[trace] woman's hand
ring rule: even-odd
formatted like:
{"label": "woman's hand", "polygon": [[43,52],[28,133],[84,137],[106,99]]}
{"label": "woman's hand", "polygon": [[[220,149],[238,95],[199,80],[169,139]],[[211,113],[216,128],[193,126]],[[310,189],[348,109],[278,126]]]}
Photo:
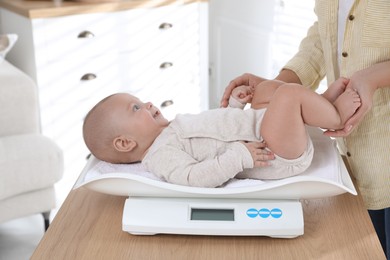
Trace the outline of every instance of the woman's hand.
{"label": "woman's hand", "polygon": [[[351,88],[356,90],[360,97],[361,101],[361,105],[354,115],[346,122],[344,129],[332,132],[330,131],[325,132],[326,135],[333,137],[343,137],[349,135],[356,126],[361,122],[368,111],[370,111],[373,103],[373,98],[375,91],[379,88],[386,87],[390,87],[390,60],[375,64],[365,69],[355,72],[350,79],[347,88]],[[387,121],[387,118],[382,119]]]}
{"label": "woman's hand", "polygon": [[229,84],[225,89],[223,96],[221,100],[221,107],[226,107],[228,106],[228,102],[231,95],[233,89],[239,86],[246,85],[244,86],[249,86],[253,88],[261,82],[265,80],[264,78],[253,75],[253,74],[246,73],[232,80]]}
{"label": "woman's hand", "polygon": [[356,90],[360,97],[361,101],[361,105],[355,113],[346,123],[343,129],[338,130],[334,131],[326,131],[324,134],[331,137],[345,137],[349,135],[352,131],[363,119],[367,112],[371,109],[373,101],[373,96],[377,86],[375,83],[369,80],[369,77],[364,76],[364,73],[360,73],[358,72],[353,75],[347,84],[347,88],[351,88]]}

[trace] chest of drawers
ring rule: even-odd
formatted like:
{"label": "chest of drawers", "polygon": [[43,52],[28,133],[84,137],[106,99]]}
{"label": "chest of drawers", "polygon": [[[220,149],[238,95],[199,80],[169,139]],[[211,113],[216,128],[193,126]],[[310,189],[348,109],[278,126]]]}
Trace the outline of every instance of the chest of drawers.
{"label": "chest of drawers", "polygon": [[196,113],[208,108],[207,3],[196,1],[172,1],[168,4],[160,6],[141,6],[131,9],[83,14],[74,14],[56,17],[29,18],[4,8],[1,9],[1,25],[3,33],[12,32],[19,35],[19,40],[7,57],[11,62],[35,79],[39,88],[42,129],[43,134],[54,139],[64,150],[66,171],[70,170],[80,172],[88,152],[82,138],[82,122],[87,112],[93,105],[106,96],[118,92],[127,92],[135,95],[145,102],[150,101],[161,109],[165,116],[171,120],[177,113]]}

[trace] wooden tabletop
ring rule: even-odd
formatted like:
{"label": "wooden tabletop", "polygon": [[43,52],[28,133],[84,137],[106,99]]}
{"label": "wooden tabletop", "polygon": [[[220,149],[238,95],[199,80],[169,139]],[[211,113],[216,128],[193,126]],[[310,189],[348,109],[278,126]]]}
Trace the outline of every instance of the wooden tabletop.
{"label": "wooden tabletop", "polygon": [[98,193],[82,187],[71,192],[62,206],[47,232],[38,246],[31,259],[163,259],[203,259],[304,259],[386,259],[360,196],[355,196],[347,194],[321,199],[302,201],[305,227],[304,235],[293,239],[280,239],[265,237],[191,236],[173,235],[135,236],[122,231],[121,227],[123,206],[126,198]]}
{"label": "wooden tabletop", "polygon": [[58,3],[54,1],[50,1],[4,0],[0,0],[0,7],[4,8],[31,19],[38,18],[43,18],[65,16],[69,15],[104,12],[111,12],[137,8],[150,8],[167,5],[178,4],[184,4],[196,2],[205,2],[208,0],[130,0],[110,1],[104,2],[104,0],[98,1],[95,3],[91,3],[68,1],[63,0]]}

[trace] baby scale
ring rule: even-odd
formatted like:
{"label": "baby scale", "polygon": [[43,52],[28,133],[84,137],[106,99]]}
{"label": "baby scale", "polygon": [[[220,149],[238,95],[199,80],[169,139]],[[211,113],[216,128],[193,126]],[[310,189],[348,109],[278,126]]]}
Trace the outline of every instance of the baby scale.
{"label": "baby scale", "polygon": [[77,181],[75,188],[84,187],[100,192],[114,195],[127,196],[123,212],[122,227],[123,231],[136,235],[175,234],[192,235],[233,236],[265,236],[281,238],[293,238],[304,234],[304,216],[301,203],[301,199],[310,199],[334,196],[347,192],[356,195],[356,191],[336,146],[335,141],[322,135],[322,131],[315,128],[309,128],[309,132],[313,142],[315,151],[312,165],[301,175],[284,179],[269,181],[232,179],[224,187],[216,188],[202,188],[177,185],[164,182],[144,170],[141,165],[114,165],[100,161],[92,156]]}

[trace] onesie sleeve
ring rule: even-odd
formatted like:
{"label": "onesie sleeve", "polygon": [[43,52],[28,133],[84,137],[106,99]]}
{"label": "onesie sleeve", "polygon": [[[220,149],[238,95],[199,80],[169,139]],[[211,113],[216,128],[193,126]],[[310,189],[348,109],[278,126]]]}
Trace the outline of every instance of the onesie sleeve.
{"label": "onesie sleeve", "polygon": [[240,102],[232,96],[230,96],[229,101],[229,107],[236,108],[244,109],[244,108],[246,104],[244,104]]}
{"label": "onesie sleeve", "polygon": [[205,187],[216,187],[221,185],[246,168],[253,168],[253,160],[251,154],[243,144],[235,141],[226,151],[226,152],[212,159],[201,161],[197,161],[187,153],[175,147],[170,146],[166,146],[156,151],[145,160],[143,162],[147,169],[153,173],[171,183],[188,186]]}

